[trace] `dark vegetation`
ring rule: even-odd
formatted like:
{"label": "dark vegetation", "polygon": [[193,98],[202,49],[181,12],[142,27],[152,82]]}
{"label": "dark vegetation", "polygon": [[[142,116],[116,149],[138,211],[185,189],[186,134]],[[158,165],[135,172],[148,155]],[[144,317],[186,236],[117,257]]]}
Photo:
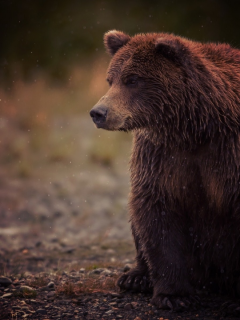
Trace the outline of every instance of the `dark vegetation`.
{"label": "dark vegetation", "polygon": [[141,32],[162,31],[171,32],[197,40],[203,41],[228,42],[235,46],[239,46],[240,42],[237,30],[240,30],[240,22],[238,16],[240,5],[237,1],[212,0],[192,1],[188,0],[178,1],[146,1],[142,0],[136,1],[94,1],[84,2],[75,0],[65,1],[27,0],[23,2],[15,0],[2,0],[0,4],[0,19],[1,41],[0,60],[1,72],[0,79],[3,84],[12,84],[12,79],[21,77],[32,79],[37,72],[45,72],[54,80],[64,80],[71,67],[77,63],[82,64],[84,59],[89,65],[90,57],[96,58],[103,49],[102,42],[103,33],[111,29],[118,29],[133,34]]}

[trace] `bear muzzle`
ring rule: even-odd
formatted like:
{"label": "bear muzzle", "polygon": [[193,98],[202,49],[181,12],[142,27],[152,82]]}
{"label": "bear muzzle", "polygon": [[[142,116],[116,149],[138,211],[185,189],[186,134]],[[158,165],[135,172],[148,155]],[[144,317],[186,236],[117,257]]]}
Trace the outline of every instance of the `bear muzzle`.
{"label": "bear muzzle", "polygon": [[104,125],[106,121],[108,112],[108,108],[104,106],[100,105],[93,108],[90,112],[90,116],[91,116],[93,121],[97,127],[98,128],[102,128]]}

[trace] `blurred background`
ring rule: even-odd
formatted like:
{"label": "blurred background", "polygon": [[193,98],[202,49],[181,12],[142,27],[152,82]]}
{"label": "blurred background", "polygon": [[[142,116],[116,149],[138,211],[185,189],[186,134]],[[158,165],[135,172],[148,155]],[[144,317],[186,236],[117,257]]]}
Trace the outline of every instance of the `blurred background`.
{"label": "blurred background", "polygon": [[[119,251],[133,250],[127,212],[127,196],[129,187],[128,164],[131,147],[131,134],[108,132],[95,129],[88,112],[107,89],[105,74],[110,58],[104,51],[103,42],[103,34],[112,29],[118,29],[130,34],[150,32],[170,32],[200,41],[228,42],[236,47],[240,46],[240,21],[239,16],[240,2],[219,0],[183,1],[176,0],[148,1],[124,1],[36,0],[32,1],[0,0],[0,7],[0,168],[0,251],[0,261],[3,269],[12,262],[17,252],[33,256],[44,254],[44,248],[53,257],[52,252],[72,252],[91,244],[90,250],[103,250],[102,257],[107,254],[112,262]],[[56,260],[60,259],[56,253]],[[86,257],[90,256],[87,250]]]}

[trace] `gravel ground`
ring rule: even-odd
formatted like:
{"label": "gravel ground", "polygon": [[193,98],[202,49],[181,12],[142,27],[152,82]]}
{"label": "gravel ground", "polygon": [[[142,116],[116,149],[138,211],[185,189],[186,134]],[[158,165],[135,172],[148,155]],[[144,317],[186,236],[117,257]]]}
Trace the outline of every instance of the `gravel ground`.
{"label": "gravel ground", "polygon": [[[55,274],[41,273],[35,276],[29,273],[23,276],[9,277],[0,277],[0,308],[1,312],[0,319],[87,319],[91,320],[100,319],[129,319],[141,320],[154,319],[158,320],[177,319],[239,319],[239,316],[230,313],[227,308],[221,307],[225,300],[215,296],[202,296],[202,306],[193,308],[189,311],[179,313],[160,310],[150,304],[150,296],[141,294],[125,293],[117,291],[115,284],[116,277],[125,270],[122,268],[115,268],[108,266],[108,268],[99,268],[88,271],[82,267],[79,271],[64,272]],[[233,302],[226,304],[230,307]],[[127,270],[128,264],[124,267]]]}

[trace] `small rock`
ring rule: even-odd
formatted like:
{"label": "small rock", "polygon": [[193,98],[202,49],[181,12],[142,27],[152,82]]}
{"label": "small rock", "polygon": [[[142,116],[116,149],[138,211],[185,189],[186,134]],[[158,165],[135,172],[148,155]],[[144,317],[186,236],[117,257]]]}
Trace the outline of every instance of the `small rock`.
{"label": "small rock", "polygon": [[42,242],[41,241],[37,241],[35,244],[36,247],[40,247],[42,244]]}
{"label": "small rock", "polygon": [[53,237],[50,241],[53,243],[59,242],[58,241],[59,239],[57,237]]}
{"label": "small rock", "polygon": [[7,293],[3,295],[2,298],[9,298],[13,296],[13,294],[11,293]]}
{"label": "small rock", "polygon": [[55,291],[52,291],[48,293],[47,296],[49,298],[56,296],[55,295]]}
{"label": "small rock", "polygon": [[76,303],[75,304],[79,302],[79,300],[77,299],[72,299],[72,303]]}
{"label": "small rock", "polygon": [[133,309],[133,307],[131,303],[126,303],[128,304],[125,304],[124,308],[125,310],[129,310]]}
{"label": "small rock", "polygon": [[50,288],[47,286],[45,286],[38,289],[41,291],[47,291],[47,292],[55,290],[53,289],[55,288]]}
{"label": "small rock", "polygon": [[15,310],[20,310],[22,308],[18,306],[12,306],[12,309]]}
{"label": "small rock", "polygon": [[27,306],[23,306],[21,309],[26,312],[29,312],[29,308]]}
{"label": "small rock", "polygon": [[134,307],[132,308],[136,308],[138,306],[138,302],[131,302],[131,305]]}
{"label": "small rock", "polygon": [[24,292],[24,291],[31,292],[36,291],[34,289],[28,286],[27,286],[23,285],[25,286],[20,286],[19,291]]}
{"label": "small rock", "polygon": [[124,317],[121,315],[116,315],[116,318],[120,318],[119,319]]}
{"label": "small rock", "polygon": [[73,251],[77,250],[75,249],[77,248],[65,248],[61,250],[63,254],[64,253],[70,254],[74,252]]}
{"label": "small rock", "polygon": [[47,286],[49,288],[54,288],[55,286],[54,282],[52,281],[48,283]]}
{"label": "small rock", "polygon": [[131,269],[131,265],[127,264],[126,264],[123,269],[123,272],[126,272],[130,270]]}
{"label": "small rock", "polygon": [[47,311],[44,309],[39,309],[35,311],[38,313],[41,314],[47,314]]}
{"label": "small rock", "polygon": [[12,282],[9,278],[2,276],[0,276],[0,285],[4,287],[7,287],[11,285],[12,283]]}
{"label": "small rock", "polygon": [[17,291],[23,293],[21,294],[26,295],[29,297],[27,298],[34,297],[37,295],[37,291],[34,289],[28,286],[22,286],[18,288]]}
{"label": "small rock", "polygon": [[110,270],[106,269],[101,273],[101,274],[105,276],[112,276],[112,272]]}
{"label": "small rock", "polygon": [[69,278],[72,279],[76,280],[80,280],[82,278],[78,275],[79,276],[75,275],[69,275]]}
{"label": "small rock", "polygon": [[113,310],[109,310],[104,313],[106,314],[112,314],[113,312]]}
{"label": "small rock", "polygon": [[85,272],[85,268],[80,268],[79,273],[84,273]]}
{"label": "small rock", "polygon": [[40,272],[38,276],[39,277],[44,277],[42,278],[47,277],[49,276],[49,273],[47,272]]}
{"label": "small rock", "polygon": [[76,270],[74,269],[73,269],[69,272],[75,274],[76,274]]}
{"label": "small rock", "polygon": [[115,250],[110,248],[109,250],[108,248],[106,252],[110,254],[115,254],[117,252]]}
{"label": "small rock", "polygon": [[124,259],[124,261],[122,261],[126,264],[131,263],[130,259]]}
{"label": "small rock", "polygon": [[91,271],[90,270],[90,274],[98,274],[102,273],[105,269],[101,268],[96,268],[98,269],[95,269]]}

